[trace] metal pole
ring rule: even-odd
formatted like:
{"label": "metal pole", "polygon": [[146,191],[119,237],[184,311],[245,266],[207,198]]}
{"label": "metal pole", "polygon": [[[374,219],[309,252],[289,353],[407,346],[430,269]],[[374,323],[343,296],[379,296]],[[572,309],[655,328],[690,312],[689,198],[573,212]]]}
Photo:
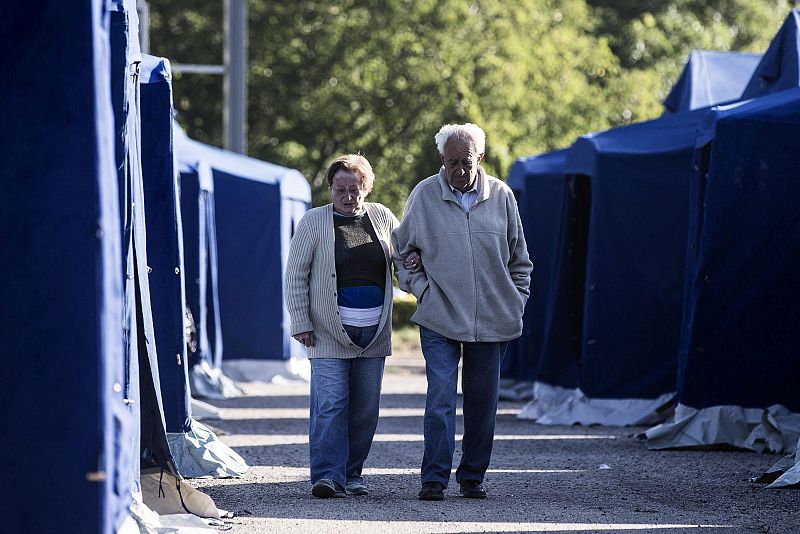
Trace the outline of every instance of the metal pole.
{"label": "metal pole", "polygon": [[149,7],[146,0],[137,0],[136,3],[139,20],[139,29],[140,49],[142,53],[149,54]]}
{"label": "metal pole", "polygon": [[224,56],[225,66],[224,89],[225,106],[224,113],[224,126],[225,148],[244,154],[247,150],[247,20],[247,0],[225,0],[224,8],[225,14],[225,51]]}

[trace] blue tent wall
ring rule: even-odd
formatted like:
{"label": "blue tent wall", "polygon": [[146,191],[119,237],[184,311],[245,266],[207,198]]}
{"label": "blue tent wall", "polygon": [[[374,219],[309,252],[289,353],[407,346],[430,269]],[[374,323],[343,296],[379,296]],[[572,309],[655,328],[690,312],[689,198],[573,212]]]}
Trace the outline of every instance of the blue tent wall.
{"label": "blue tent wall", "polygon": [[556,240],[561,217],[562,201],[566,184],[563,171],[566,149],[518,159],[509,171],[508,183],[516,195],[528,250],[535,267],[531,282],[531,294],[523,318],[523,331],[521,337],[510,343],[501,371],[501,377],[533,382],[537,377],[547,301],[552,281],[552,268],[557,245]]}
{"label": "blue tent wall", "polygon": [[138,42],[138,22],[134,0],[119,0],[112,3],[111,22],[111,84],[115,123],[116,160],[120,211],[122,219],[122,267],[125,280],[123,304],[123,338],[126,363],[126,376],[122,389],[131,414],[139,423],[139,430],[129,448],[139,453],[132,463],[133,485],[139,491],[139,467],[157,467],[177,473],[167,440],[161,397],[157,355],[151,307],[147,257],[145,211],[141,157],[140,72],[141,55]]}
{"label": "blue tent wall", "polygon": [[789,14],[760,61],[742,94],[740,99],[749,99],[800,86],[800,33],[797,28],[800,24],[800,10],[794,8]]}
{"label": "blue tent wall", "polygon": [[671,112],[688,111],[721,103],[737,100],[748,83],[762,55],[751,53],[696,50],[691,52],[684,68],[679,78],[664,101],[666,111]]}
{"label": "blue tent wall", "polygon": [[675,390],[688,223],[688,184],[697,124],[706,110],[667,115],[658,119],[579,138],[567,154],[566,173],[589,176],[591,185],[586,270],[584,291],[580,388],[589,397],[608,399],[654,399]]}
{"label": "blue tent wall", "polygon": [[220,313],[225,349],[223,359],[282,359],[288,357],[283,350],[283,310],[280,219],[281,215],[280,184],[257,181],[214,169],[214,181],[219,269]]}
{"label": "blue tent wall", "polygon": [[122,295],[120,228],[113,139],[114,127],[109,78],[109,24],[105,2],[57,2],[44,5],[15,2],[0,21],[0,69],[13,75],[13,82],[0,85],[0,165],[4,178],[0,186],[0,268],[3,273],[0,325],[5,349],[15,363],[3,366],[2,378],[8,418],[14,422],[6,428],[0,470],[14,488],[3,496],[3,530],[7,532],[62,532],[105,533],[114,531],[127,516],[131,490],[129,470],[131,450],[124,448],[136,423],[127,414],[120,385],[124,382],[121,317]]}
{"label": "blue tent wall", "polygon": [[544,315],[540,323],[542,328],[539,366],[536,380],[541,383],[566,389],[578,388],[580,369],[584,282],[586,266],[586,249],[588,237],[589,194],[588,179],[584,177],[565,176],[565,185],[562,190],[561,199],[557,201],[558,217],[555,245],[549,270],[550,286],[544,306]]}
{"label": "blue tent wall", "polygon": [[148,227],[148,254],[150,273],[151,300],[163,407],[167,433],[188,431],[191,426],[191,401],[188,379],[186,345],[184,331],[185,302],[182,228],[177,173],[174,160],[172,133],[172,98],[170,65],[166,59],[144,55],[141,67],[142,169],[144,182],[146,218]]}
{"label": "blue tent wall", "polygon": [[190,367],[203,362],[212,368],[220,368],[222,360],[222,337],[219,317],[218,270],[214,208],[213,180],[211,171],[207,164],[192,156],[191,141],[173,121],[173,134],[175,142],[175,150],[180,172],[180,199],[183,227],[186,303],[188,311],[192,314],[196,329],[196,351],[188,354]]}
{"label": "blue tent wall", "polygon": [[800,374],[800,364],[794,344],[796,327],[800,320],[800,282],[796,267],[800,260],[800,212],[796,209],[800,196],[800,166],[796,160],[796,143],[800,125],[800,88],[712,111],[706,117],[698,139],[698,151],[704,153],[705,167],[699,166],[693,177],[696,192],[690,209],[693,227],[688,265],[691,273],[685,306],[679,362],[679,402],[695,408],[728,405],[759,409],[780,403],[796,412],[800,411],[800,393],[795,380]]}
{"label": "blue tent wall", "polygon": [[[201,169],[206,168],[207,200],[213,203],[213,224],[206,224],[207,230],[216,232],[218,271],[219,314],[210,319],[220,318],[224,359],[288,359],[291,353],[290,338],[286,329],[286,313],[282,295],[282,276],[293,226],[310,203],[310,188],[304,177],[296,171],[227,151],[188,139],[181,130],[177,143],[177,150],[182,176],[199,175]],[[194,289],[186,291],[191,304]],[[187,270],[189,261],[187,242]],[[183,205],[192,200],[182,200]],[[187,279],[193,280],[188,272]]]}

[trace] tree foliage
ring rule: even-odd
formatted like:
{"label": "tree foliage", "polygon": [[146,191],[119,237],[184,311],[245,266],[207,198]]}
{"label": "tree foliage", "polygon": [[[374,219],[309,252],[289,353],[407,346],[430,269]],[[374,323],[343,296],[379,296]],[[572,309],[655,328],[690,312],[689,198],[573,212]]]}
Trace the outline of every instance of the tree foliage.
{"label": "tree foliage", "polygon": [[[475,122],[487,131],[486,169],[502,178],[516,157],[569,145],[579,134],[659,115],[660,103],[692,48],[763,50],[789,10],[785,0],[636,0],[472,0],[347,0],[336,2],[302,0],[295,2],[249,2],[249,155],[298,169],[311,180],[315,205],[328,200],[323,172],[331,158],[343,152],[362,152],[372,163],[378,179],[370,200],[381,201],[399,213],[410,190],[419,180],[438,171],[439,163],[432,135],[446,122]],[[220,0],[150,0],[152,52],[185,63],[221,63],[223,26]],[[219,145],[222,139],[222,80],[218,77],[185,74],[176,76],[174,87],[178,118],[192,137]]]}

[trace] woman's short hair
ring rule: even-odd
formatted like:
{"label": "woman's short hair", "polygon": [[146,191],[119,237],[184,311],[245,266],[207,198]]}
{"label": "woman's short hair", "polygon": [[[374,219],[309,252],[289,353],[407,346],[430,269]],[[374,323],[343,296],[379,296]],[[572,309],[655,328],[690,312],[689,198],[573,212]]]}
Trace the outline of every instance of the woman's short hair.
{"label": "woman's short hair", "polygon": [[327,170],[326,176],[329,187],[332,187],[333,179],[336,174],[341,170],[345,170],[354,174],[360,178],[360,189],[368,193],[372,190],[375,178],[373,170],[370,164],[366,158],[359,154],[346,154],[338,157],[332,161]]}
{"label": "woman's short hair", "polygon": [[485,153],[485,144],[486,136],[484,131],[478,125],[471,123],[463,124],[445,124],[434,137],[439,153],[444,155],[444,147],[450,137],[452,136],[465,141],[472,141],[478,154]]}

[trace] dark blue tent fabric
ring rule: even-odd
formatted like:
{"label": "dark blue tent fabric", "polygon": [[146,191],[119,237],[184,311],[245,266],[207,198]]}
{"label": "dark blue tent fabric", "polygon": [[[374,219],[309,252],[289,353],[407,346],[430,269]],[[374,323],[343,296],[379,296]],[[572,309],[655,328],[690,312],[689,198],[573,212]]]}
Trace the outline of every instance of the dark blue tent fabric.
{"label": "dark blue tent fabric", "polygon": [[690,235],[689,278],[679,358],[679,401],[697,409],[726,404],[760,409],[780,403],[795,412],[800,411],[800,390],[797,386],[800,364],[795,346],[796,330],[800,320],[800,277],[796,274],[800,259],[800,165],[797,160],[797,139],[800,132],[800,89],[793,89],[736,105],[713,110],[705,117],[698,140],[698,170],[693,174],[694,192],[691,207],[692,231]]}
{"label": "dark blue tent fabric", "polygon": [[186,275],[186,305],[194,320],[196,331],[196,352],[188,354],[190,368],[203,362],[212,368],[220,368],[222,361],[222,337],[219,314],[218,269],[213,181],[208,165],[190,157],[182,147],[189,141],[177,125],[173,125],[173,131],[176,138],[176,152],[179,159],[180,179],[180,201],[182,214],[184,247],[184,264]]}
{"label": "dark blue tent fabric", "polygon": [[0,86],[0,173],[0,270],[3,274],[0,313],[0,330],[9,362],[1,368],[6,420],[0,470],[7,481],[2,510],[4,532],[54,532],[111,533],[127,515],[131,492],[130,456],[136,454],[126,447],[136,423],[123,403],[122,296],[120,225],[113,139],[114,126],[109,77],[109,24],[104,1],[85,2],[11,3],[0,19],[0,69],[13,78]]}
{"label": "dark blue tent fabric", "polygon": [[283,352],[281,241],[280,225],[281,199],[278,183],[266,183],[248,179],[215,169],[214,184],[219,262],[220,314],[225,346],[224,359],[282,359],[289,356]]}
{"label": "dark blue tent fabric", "polygon": [[579,386],[583,305],[583,291],[586,265],[586,255],[589,202],[588,177],[565,176],[565,185],[556,206],[558,210],[558,222],[549,275],[550,285],[545,303],[544,316],[540,323],[542,327],[540,356],[536,380],[541,383],[566,389],[575,389]]}
{"label": "dark blue tent fabric", "polygon": [[696,50],[691,52],[684,68],[679,78],[664,101],[666,111],[671,112],[688,111],[738,99],[751,77],[762,55],[753,53],[709,51],[703,50]]}
{"label": "dark blue tent fabric", "polygon": [[191,401],[188,378],[186,346],[184,330],[185,303],[182,229],[177,172],[174,161],[172,130],[172,97],[170,64],[166,59],[143,55],[140,77],[142,134],[142,171],[144,182],[145,206],[148,235],[147,245],[151,299],[162,399],[167,432],[185,432],[191,427]]}
{"label": "dark blue tent fabric", "polygon": [[562,201],[566,185],[564,174],[565,149],[552,152],[518,159],[509,171],[508,183],[517,198],[519,209],[529,253],[536,268],[531,280],[531,296],[524,312],[522,336],[510,343],[501,371],[501,377],[531,382],[536,379],[540,361],[540,355],[548,295],[552,282],[552,270],[561,215]]}
{"label": "dark blue tent fabric", "polygon": [[304,178],[296,171],[187,139],[179,144],[179,158],[183,164],[182,173],[188,174],[193,166],[196,173],[200,162],[210,170],[213,194],[213,225],[206,225],[216,232],[218,270],[219,318],[224,345],[223,358],[228,359],[287,359],[290,355],[288,333],[285,328],[285,310],[282,293],[282,273],[293,223],[302,213],[295,213],[294,204],[301,203],[304,211],[310,201],[310,189]]}
{"label": "dark blue tent fabric", "polygon": [[763,56],[741,96],[741,100],[754,98],[800,86],[800,34],[797,29],[800,24],[800,10],[793,8]]}
{"label": "dark blue tent fabric", "polygon": [[652,399],[675,390],[688,225],[688,185],[697,126],[706,109],[663,116],[657,119],[579,138],[569,150],[564,171],[579,178],[589,176],[589,210],[582,326],[580,388],[589,397],[611,399],[635,398]]}
{"label": "dark blue tent fabric", "polygon": [[122,388],[132,415],[141,424],[135,440],[127,446],[139,453],[130,470],[133,474],[133,484],[139,491],[139,467],[157,467],[177,473],[167,440],[161,397],[157,355],[150,297],[147,257],[145,211],[141,157],[140,73],[141,55],[138,42],[138,22],[134,0],[125,0],[111,4],[115,10],[111,12],[111,83],[115,122],[115,132],[120,210],[122,219],[122,265],[125,282],[123,304],[123,337],[127,374]]}

